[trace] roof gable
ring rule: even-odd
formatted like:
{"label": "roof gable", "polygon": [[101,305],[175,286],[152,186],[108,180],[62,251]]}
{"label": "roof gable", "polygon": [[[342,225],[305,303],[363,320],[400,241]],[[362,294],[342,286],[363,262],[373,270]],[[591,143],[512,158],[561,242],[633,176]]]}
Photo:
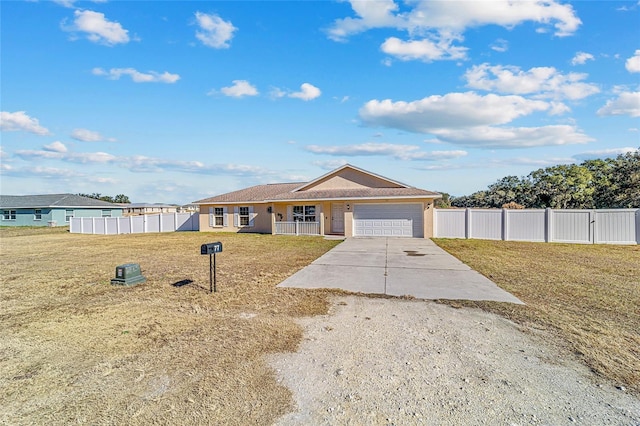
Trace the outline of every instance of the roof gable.
{"label": "roof gable", "polygon": [[309,191],[318,190],[346,190],[375,188],[412,188],[409,186],[401,183],[356,167],[346,163],[345,165],[322,176],[297,188],[293,192]]}

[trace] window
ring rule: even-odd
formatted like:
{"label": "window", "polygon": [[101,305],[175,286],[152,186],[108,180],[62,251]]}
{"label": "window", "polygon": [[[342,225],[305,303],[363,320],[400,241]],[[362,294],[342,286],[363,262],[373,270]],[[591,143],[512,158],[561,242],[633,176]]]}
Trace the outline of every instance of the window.
{"label": "window", "polygon": [[65,222],[70,222],[70,220],[73,216],[74,218],[74,211],[72,210],[66,210],[65,213]]}
{"label": "window", "polygon": [[315,204],[311,206],[293,206],[293,221],[312,222],[316,222],[316,209]]}
{"label": "window", "polygon": [[40,209],[35,209],[34,214],[34,219],[35,221],[39,221],[42,220],[42,210]]}
{"label": "window", "polygon": [[217,207],[215,208],[214,209],[214,226],[220,227],[224,226],[224,209],[221,207]]}
{"label": "window", "polygon": [[239,226],[248,226],[249,224],[250,219],[249,214],[249,207],[239,207]]}
{"label": "window", "polygon": [[3,213],[3,220],[8,220],[6,221],[12,220],[16,220],[16,210],[4,210]]}
{"label": "window", "polygon": [[111,217],[112,216],[111,211],[111,210],[106,209],[108,210],[102,210],[102,216],[103,218],[107,217]]}

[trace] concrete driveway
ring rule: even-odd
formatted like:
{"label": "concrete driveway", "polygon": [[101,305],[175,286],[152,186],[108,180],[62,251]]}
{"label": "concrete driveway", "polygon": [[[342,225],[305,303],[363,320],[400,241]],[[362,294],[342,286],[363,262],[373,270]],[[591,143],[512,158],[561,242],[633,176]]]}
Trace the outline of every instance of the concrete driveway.
{"label": "concrete driveway", "polygon": [[411,296],[422,299],[480,300],[506,302],[522,304],[521,301],[437,246],[430,239],[378,237],[374,238],[349,238],[301,270],[278,285],[279,287],[340,289],[352,292],[398,296]]}

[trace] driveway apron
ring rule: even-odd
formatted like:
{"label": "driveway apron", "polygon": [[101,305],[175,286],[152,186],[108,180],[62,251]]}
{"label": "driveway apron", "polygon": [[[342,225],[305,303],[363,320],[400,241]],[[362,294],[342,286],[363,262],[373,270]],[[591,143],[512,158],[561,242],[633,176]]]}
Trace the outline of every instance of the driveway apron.
{"label": "driveway apron", "polygon": [[411,296],[421,299],[479,300],[505,302],[522,304],[521,301],[437,246],[430,239],[381,237],[374,238],[349,238],[292,276],[280,283],[277,287],[340,289],[355,293],[382,294],[394,296]]}

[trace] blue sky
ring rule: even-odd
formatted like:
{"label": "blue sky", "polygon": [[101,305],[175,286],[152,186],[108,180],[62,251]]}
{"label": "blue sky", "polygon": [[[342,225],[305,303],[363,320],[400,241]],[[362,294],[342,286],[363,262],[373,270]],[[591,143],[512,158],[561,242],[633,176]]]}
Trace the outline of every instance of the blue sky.
{"label": "blue sky", "polygon": [[640,3],[633,1],[381,1],[1,1],[1,190],[2,194],[77,193],[127,194],[133,202],[167,202],[179,204],[261,183],[311,180],[345,163],[421,188],[465,196],[507,175],[525,175],[537,168],[615,155],[640,147]]}

